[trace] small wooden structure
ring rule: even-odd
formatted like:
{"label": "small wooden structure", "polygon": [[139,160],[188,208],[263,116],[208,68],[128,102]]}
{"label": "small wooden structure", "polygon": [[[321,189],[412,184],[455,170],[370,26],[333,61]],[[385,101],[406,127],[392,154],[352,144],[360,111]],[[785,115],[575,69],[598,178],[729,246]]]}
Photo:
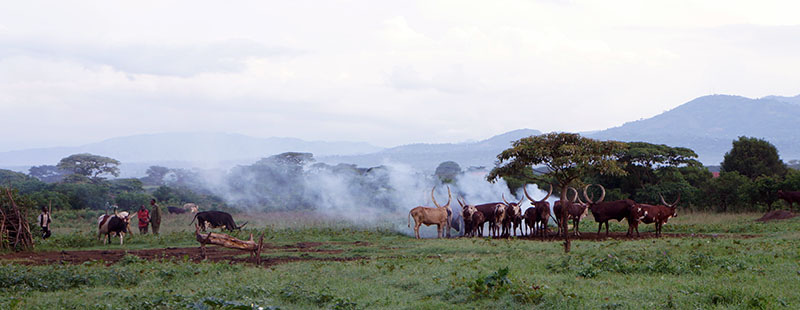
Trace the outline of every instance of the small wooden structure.
{"label": "small wooden structure", "polygon": [[201,253],[204,260],[206,257],[206,252],[205,248],[206,244],[211,244],[233,249],[236,249],[250,252],[251,256],[256,264],[260,264],[261,257],[261,253],[263,246],[263,233],[257,243],[255,242],[251,233],[248,241],[237,239],[229,235],[218,233],[208,232],[210,233],[201,233],[198,226],[196,229],[196,239],[201,245]]}
{"label": "small wooden structure", "polygon": [[15,251],[21,251],[33,249],[34,245],[32,235],[27,221],[25,217],[24,211],[17,206],[10,190],[6,188],[5,190],[8,198],[8,203],[0,206],[0,248],[9,248]]}

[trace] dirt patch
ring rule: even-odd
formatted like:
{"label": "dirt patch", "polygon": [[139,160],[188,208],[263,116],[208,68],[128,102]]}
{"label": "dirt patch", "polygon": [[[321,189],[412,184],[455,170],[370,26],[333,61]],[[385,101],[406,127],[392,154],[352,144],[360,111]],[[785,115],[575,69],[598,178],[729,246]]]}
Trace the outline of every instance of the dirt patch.
{"label": "dirt patch", "polygon": [[[62,263],[77,264],[93,261],[100,261],[108,265],[116,263],[126,255],[134,255],[146,260],[188,260],[194,262],[203,261],[199,247],[191,247],[179,248],[169,247],[158,249],[130,250],[119,249],[111,250],[90,250],[68,251],[36,252],[22,252],[0,255],[0,262],[28,265],[46,265]],[[216,262],[221,261],[228,261],[232,263],[249,263],[253,261],[248,257],[247,252],[212,246],[207,246],[206,250],[207,260]],[[262,258],[261,266],[272,266],[285,263],[300,261],[349,261],[367,259],[366,257],[311,257],[306,254],[299,257],[290,256],[280,257],[266,257]],[[265,246],[265,249],[282,250],[277,252],[310,252],[332,254],[341,253],[341,250],[321,250],[305,247],[310,244],[304,244],[303,247],[273,247]],[[319,246],[324,243],[314,243],[313,246]]]}
{"label": "dirt patch", "polygon": [[755,220],[755,221],[764,222],[770,221],[777,220],[789,219],[797,216],[797,214],[795,214],[789,211],[783,210],[775,210],[769,212],[765,214],[760,218]]}

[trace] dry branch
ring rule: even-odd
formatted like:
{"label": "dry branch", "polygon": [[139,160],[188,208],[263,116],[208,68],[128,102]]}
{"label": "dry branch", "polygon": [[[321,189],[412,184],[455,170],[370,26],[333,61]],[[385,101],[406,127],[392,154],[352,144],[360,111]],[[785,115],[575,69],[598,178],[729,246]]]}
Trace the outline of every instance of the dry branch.
{"label": "dry branch", "polygon": [[205,244],[210,244],[228,248],[241,250],[249,252],[257,264],[260,263],[260,256],[263,245],[263,233],[261,236],[258,243],[255,242],[251,233],[249,240],[241,240],[226,234],[216,233],[211,232],[204,234],[200,232],[198,227],[196,230],[196,239],[201,245],[201,252],[204,259],[206,258]]}

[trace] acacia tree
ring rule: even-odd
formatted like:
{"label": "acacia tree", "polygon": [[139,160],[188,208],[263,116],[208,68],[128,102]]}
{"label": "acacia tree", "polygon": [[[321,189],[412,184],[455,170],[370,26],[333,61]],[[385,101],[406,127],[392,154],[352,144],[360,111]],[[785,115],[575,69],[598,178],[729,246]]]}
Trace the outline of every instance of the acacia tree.
{"label": "acacia tree", "polygon": [[90,178],[93,180],[100,180],[99,175],[106,173],[115,176],[119,176],[119,170],[118,166],[120,162],[112,158],[86,153],[82,153],[80,154],[75,154],[64,158],[58,163],[57,167],[64,170],[69,171],[75,174],[82,175]]}
{"label": "acacia tree", "polygon": [[736,172],[753,180],[762,175],[769,176],[778,176],[782,177],[786,174],[787,170],[786,164],[780,159],[776,147],[767,141],[753,137],[741,137],[732,143],[732,149],[724,155],[724,159],[721,165],[722,172]]}
{"label": "acacia tree", "polygon": [[[498,165],[487,175],[487,180],[493,182],[499,177],[517,175],[522,171],[530,168],[534,165],[545,165],[549,171],[542,176],[552,178],[560,189],[560,201],[568,201],[566,197],[568,187],[575,181],[591,173],[596,173],[606,175],[623,175],[627,173],[618,165],[617,158],[625,148],[625,143],[614,141],[601,141],[582,137],[578,134],[570,133],[549,133],[541,135],[526,137],[512,143],[512,147],[498,155]],[[559,224],[565,241],[564,246],[565,252],[569,252],[571,245],[567,228],[567,208],[562,208],[561,222]]]}

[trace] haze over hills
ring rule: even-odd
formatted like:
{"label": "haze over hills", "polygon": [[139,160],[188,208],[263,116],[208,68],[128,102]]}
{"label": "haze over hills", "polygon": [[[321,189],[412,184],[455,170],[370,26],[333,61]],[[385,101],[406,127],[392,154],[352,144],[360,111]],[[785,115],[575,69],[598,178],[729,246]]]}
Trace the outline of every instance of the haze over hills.
{"label": "haze over hills", "polygon": [[790,97],[771,96],[758,99],[752,99],[739,96],[719,95],[711,95],[697,98],[673,109],[651,118],[627,123],[621,126],[607,129],[587,136],[600,139],[613,139],[623,141],[640,141],[692,148],[698,153],[700,161],[707,165],[718,165],[726,152],[730,150],[732,141],[741,136],[757,137],[767,140],[776,146],[782,159],[800,159],[800,128],[798,127],[800,119],[800,96]]}
{"label": "haze over hills", "polygon": [[541,134],[539,130],[527,129],[519,129],[495,136],[478,142],[435,144],[410,144],[387,149],[371,154],[343,156],[322,156],[318,158],[319,161],[331,164],[342,163],[350,163],[362,166],[376,166],[386,163],[401,163],[426,171],[432,171],[441,163],[445,161],[455,161],[463,168],[475,166],[493,167],[497,155],[509,147],[512,141],[528,136]]}
{"label": "haze over hills", "polygon": [[[291,138],[257,138],[236,134],[214,133],[171,133],[140,135],[115,138],[82,146],[32,149],[0,153],[0,167],[23,171],[32,165],[55,164],[62,158],[72,154],[87,152],[115,158],[122,162],[123,176],[142,176],[149,165],[157,164],[175,168],[206,167],[228,168],[238,164],[250,164],[261,158],[289,151],[313,153],[318,161],[333,164],[345,163],[368,167],[389,163],[401,163],[425,171],[432,171],[443,161],[455,161],[464,168],[471,166],[493,167],[498,153],[510,146],[510,142],[523,137],[540,134],[539,130],[519,129],[476,142],[433,144],[410,144],[386,149],[365,143],[355,142],[312,142]],[[734,140],[743,135],[765,139],[776,145],[783,160],[800,159],[800,130],[797,125],[800,118],[800,95],[792,97],[770,96],[758,99],[724,95],[713,95],[700,97],[654,117],[627,123],[621,126],[582,134],[593,138],[626,141],[640,141],[686,147],[696,150],[705,165],[718,165]]]}

